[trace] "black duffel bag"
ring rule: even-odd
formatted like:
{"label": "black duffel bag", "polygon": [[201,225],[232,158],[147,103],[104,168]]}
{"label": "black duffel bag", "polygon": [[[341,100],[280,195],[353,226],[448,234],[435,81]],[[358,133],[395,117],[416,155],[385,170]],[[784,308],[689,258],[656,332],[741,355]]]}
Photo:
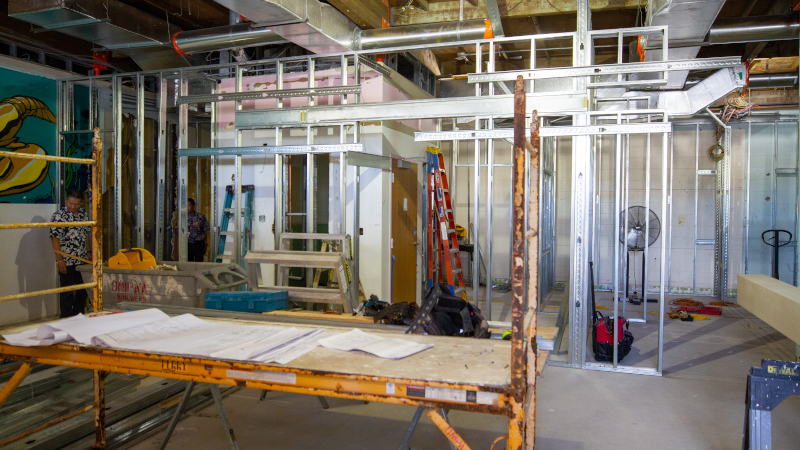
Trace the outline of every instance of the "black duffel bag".
{"label": "black duffel bag", "polygon": [[[430,289],[425,298],[425,302],[432,301],[436,302],[430,315],[432,320],[423,322],[423,327],[425,332],[430,335],[458,336],[484,338],[490,338],[489,327],[479,308],[457,296],[450,293],[449,288],[445,283]],[[438,295],[438,300],[434,298]]]}

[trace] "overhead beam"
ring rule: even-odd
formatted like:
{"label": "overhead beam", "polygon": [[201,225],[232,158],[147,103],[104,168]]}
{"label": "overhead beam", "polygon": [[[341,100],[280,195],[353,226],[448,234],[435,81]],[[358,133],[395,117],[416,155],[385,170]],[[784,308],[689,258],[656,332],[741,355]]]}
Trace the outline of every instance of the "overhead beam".
{"label": "overhead beam", "polygon": [[382,19],[389,21],[387,7],[379,0],[329,0],[328,2],[360,27],[366,29],[382,28]]}
{"label": "overhead beam", "polygon": [[127,0],[126,3],[159,18],[166,19],[165,11],[168,15],[168,21],[179,26],[184,30],[228,25],[229,17],[228,9],[212,0],[197,0],[190,2],[182,2],[182,0]]}
{"label": "overhead beam", "polygon": [[[461,2],[457,0],[430,2],[427,12],[417,8],[407,8],[404,12],[402,7],[392,7],[393,26],[397,26],[441,22],[458,21]],[[571,0],[527,1],[511,0],[495,0],[501,17],[518,17],[576,13],[576,2]],[[589,5],[592,11],[597,11],[627,9],[634,9],[640,5],[641,0],[589,0]],[[463,6],[463,20],[484,18],[488,16],[486,4],[479,1],[477,6],[466,0]],[[336,3],[359,3],[355,0],[333,0],[329,2],[346,14]]]}

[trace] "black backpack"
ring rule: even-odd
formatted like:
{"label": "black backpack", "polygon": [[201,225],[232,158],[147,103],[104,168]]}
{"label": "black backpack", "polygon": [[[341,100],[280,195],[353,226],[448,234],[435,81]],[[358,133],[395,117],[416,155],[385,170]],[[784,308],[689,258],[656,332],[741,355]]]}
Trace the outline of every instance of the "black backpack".
{"label": "black backpack", "polygon": [[489,338],[490,334],[488,325],[479,308],[457,296],[451,294],[449,288],[446,284],[431,287],[425,298],[420,313],[424,310],[425,303],[435,302],[430,314],[431,320],[424,320],[421,327],[428,335],[462,336],[466,337]]}

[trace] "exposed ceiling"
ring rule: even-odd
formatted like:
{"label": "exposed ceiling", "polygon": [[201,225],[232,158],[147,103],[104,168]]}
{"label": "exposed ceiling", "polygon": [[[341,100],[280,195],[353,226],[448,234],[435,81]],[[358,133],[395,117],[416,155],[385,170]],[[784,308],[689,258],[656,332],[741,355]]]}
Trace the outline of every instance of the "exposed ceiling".
{"label": "exposed ceiling", "polygon": [[[576,0],[386,0],[338,0],[318,1],[268,0],[269,4],[253,0],[102,0],[114,3],[124,3],[125,7],[134,9],[137,16],[150,17],[157,22],[163,22],[164,29],[196,30],[229,25],[233,16],[227,7],[239,6],[260,17],[254,21],[262,23],[270,18],[268,11],[291,8],[290,4],[323,4],[321,10],[338,9],[342,27],[369,29],[398,26],[489,18],[486,2],[496,3],[505,36],[511,36],[574,31],[576,27]],[[92,49],[98,49],[99,43],[76,38],[77,32],[59,31],[35,32],[38,26],[3,14],[0,18],[0,41],[30,41],[50,49],[90,59]],[[630,28],[646,22],[646,0],[588,0],[592,11],[592,29]],[[797,56],[798,40],[740,44],[712,45],[700,47],[698,57],[726,56],[763,57]],[[726,0],[716,19],[736,17],[783,14],[791,11],[792,0]],[[462,74],[474,69],[474,47],[433,51],[442,74]],[[571,64],[570,42],[553,40],[536,45],[547,50],[537,53],[537,66],[562,66]],[[508,44],[498,48],[497,69],[514,69],[526,67],[529,62],[529,48],[524,44]],[[128,56],[136,51],[117,48],[109,62],[123,70],[135,70],[136,66]],[[617,52],[615,46],[610,44],[597,47],[596,58],[597,63],[614,62]],[[287,36],[299,46],[290,53],[298,55],[314,49]],[[94,0],[76,0],[64,3],[65,8],[79,9],[83,2],[90,3]],[[0,6],[6,14],[9,10],[8,2],[36,3],[29,0],[0,0]],[[272,55],[271,47],[253,53],[260,58]],[[648,0],[659,7],[670,0]],[[206,63],[207,59],[196,61],[188,57],[189,63]],[[275,45],[275,49],[286,51],[286,45]],[[275,31],[280,34],[280,24],[276,24]]]}

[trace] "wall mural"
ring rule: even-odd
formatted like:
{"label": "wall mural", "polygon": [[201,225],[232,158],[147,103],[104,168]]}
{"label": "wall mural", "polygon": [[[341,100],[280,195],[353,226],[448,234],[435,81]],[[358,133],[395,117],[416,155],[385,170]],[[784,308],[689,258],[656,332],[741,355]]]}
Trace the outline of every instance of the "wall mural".
{"label": "wall mural", "polygon": [[[56,101],[56,82],[49,79],[17,72],[0,68],[0,138],[0,151],[44,155],[55,155],[57,142],[55,109]],[[4,157],[0,157],[0,203],[54,203],[57,165],[47,161]]]}

